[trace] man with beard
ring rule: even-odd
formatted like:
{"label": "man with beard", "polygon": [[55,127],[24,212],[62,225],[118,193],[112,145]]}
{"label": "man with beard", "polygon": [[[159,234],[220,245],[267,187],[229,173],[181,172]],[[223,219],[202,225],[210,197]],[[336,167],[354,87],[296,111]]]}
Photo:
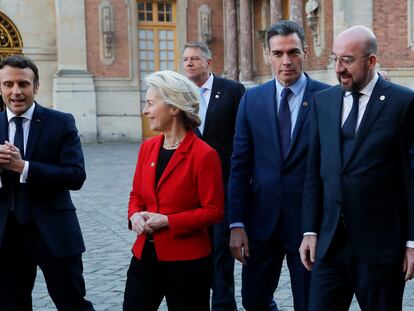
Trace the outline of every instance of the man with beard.
{"label": "man with beard", "polygon": [[384,80],[375,71],[377,59],[377,41],[373,32],[364,26],[354,26],[341,33],[335,41],[331,60],[340,84],[321,92],[314,97],[310,135],[310,144],[303,202],[303,228],[304,236],[300,249],[301,259],[306,268],[312,271],[309,311],[348,310],[354,293],[362,310],[401,310],[405,281],[414,277],[414,169],[410,165],[410,147],[412,153],[414,133],[414,91]]}

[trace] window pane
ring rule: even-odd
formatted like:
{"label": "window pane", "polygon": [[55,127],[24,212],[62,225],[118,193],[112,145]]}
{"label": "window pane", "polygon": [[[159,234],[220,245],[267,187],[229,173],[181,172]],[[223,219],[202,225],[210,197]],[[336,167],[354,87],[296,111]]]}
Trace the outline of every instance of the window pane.
{"label": "window pane", "polygon": [[173,40],[173,31],[168,31],[168,39]]}
{"label": "window pane", "polygon": [[143,12],[139,12],[138,15],[138,20],[141,21],[145,21],[145,14]]}
{"label": "window pane", "polygon": [[160,51],[159,56],[160,54],[160,60],[166,60],[167,59],[167,55],[166,51]]}
{"label": "window pane", "polygon": [[164,41],[160,41],[159,44],[159,48],[164,50],[165,48],[166,50],[166,42]]}
{"label": "window pane", "polygon": [[166,31],[162,30],[160,31],[159,32],[159,38],[160,40],[165,39],[166,39]]}
{"label": "window pane", "polygon": [[163,12],[165,9],[164,8],[164,4],[160,3],[158,5],[158,10],[159,12]]}
{"label": "window pane", "polygon": [[139,2],[138,5],[138,10],[144,10],[144,3],[143,2]]}
{"label": "window pane", "polygon": [[167,13],[165,17],[165,21],[168,22],[172,22],[172,14],[168,13]]}
{"label": "window pane", "polygon": [[154,62],[149,62],[148,64],[148,68],[151,72],[154,71],[155,66],[154,68]]}
{"label": "window pane", "polygon": [[165,21],[165,17],[163,13],[159,13],[158,16],[158,21],[162,22]]}
{"label": "window pane", "polygon": [[154,48],[154,46],[153,41],[148,41],[148,49],[149,49],[153,50]]}
{"label": "window pane", "polygon": [[146,51],[140,51],[140,59],[142,60],[147,59],[147,55]]}
{"label": "window pane", "polygon": [[167,45],[169,50],[173,50],[174,48],[174,42],[172,41],[167,41]]}
{"label": "window pane", "polygon": [[147,51],[147,59],[150,60],[154,60],[154,52],[152,51]]}
{"label": "window pane", "polygon": [[146,67],[147,63],[146,61],[140,61],[140,69],[142,70],[146,70],[147,66]]}
{"label": "window pane", "polygon": [[160,70],[163,70],[168,69],[167,66],[167,62],[165,61],[161,61],[160,64]]}
{"label": "window pane", "polygon": [[153,31],[152,30],[148,30],[147,33],[147,38],[151,40],[153,39]]}
{"label": "window pane", "polygon": [[169,13],[172,13],[172,4],[165,4],[165,11]]}
{"label": "window pane", "polygon": [[174,70],[175,69],[174,66],[174,62],[173,61],[169,61],[168,64],[168,68],[166,69]]}
{"label": "window pane", "polygon": [[146,20],[148,21],[152,21],[152,13],[147,13],[146,15],[147,19]]}
{"label": "window pane", "polygon": [[146,10],[148,11],[152,11],[152,3],[148,2],[146,4]]}
{"label": "window pane", "polygon": [[169,51],[168,54],[168,58],[169,60],[174,59],[174,51]]}

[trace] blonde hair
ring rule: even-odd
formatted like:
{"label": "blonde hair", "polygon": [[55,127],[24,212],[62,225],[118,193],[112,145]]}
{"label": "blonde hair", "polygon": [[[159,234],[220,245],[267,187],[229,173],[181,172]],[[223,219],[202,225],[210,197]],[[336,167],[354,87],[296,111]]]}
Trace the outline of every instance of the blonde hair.
{"label": "blonde hair", "polygon": [[170,70],[164,70],[150,74],[145,80],[148,87],[155,90],[165,104],[173,106],[177,108],[183,112],[183,118],[185,126],[189,128],[193,128],[197,127],[202,123],[198,115],[199,109],[200,97],[198,88],[191,80],[180,74]]}

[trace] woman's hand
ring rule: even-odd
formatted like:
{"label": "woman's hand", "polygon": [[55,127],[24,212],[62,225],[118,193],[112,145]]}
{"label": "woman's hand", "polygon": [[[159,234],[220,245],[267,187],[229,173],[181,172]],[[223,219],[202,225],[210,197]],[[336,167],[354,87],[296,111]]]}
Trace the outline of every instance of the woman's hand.
{"label": "woman's hand", "polygon": [[169,226],[168,220],[167,216],[162,214],[144,211],[145,212],[140,212],[140,215],[145,219],[146,225],[147,225],[154,231],[156,231]]}
{"label": "woman's hand", "polygon": [[153,231],[150,226],[146,223],[146,220],[144,216],[139,212],[135,212],[130,218],[132,229],[139,235],[143,233],[152,233]]}

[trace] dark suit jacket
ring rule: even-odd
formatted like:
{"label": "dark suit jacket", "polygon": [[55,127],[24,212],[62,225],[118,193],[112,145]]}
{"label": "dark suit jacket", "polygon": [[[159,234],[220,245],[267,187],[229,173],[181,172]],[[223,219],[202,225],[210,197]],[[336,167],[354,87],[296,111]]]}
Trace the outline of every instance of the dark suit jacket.
{"label": "dark suit jacket", "polygon": [[235,129],[236,116],[240,100],[245,90],[244,86],[238,82],[214,76],[213,84],[205,121],[204,132],[201,138],[217,151],[220,157],[222,165],[224,183],[227,184],[230,170],[230,161],[233,148],[233,141]]}
{"label": "dark suit jacket", "polygon": [[[28,206],[42,236],[53,253],[59,257],[73,256],[81,254],[85,249],[79,224],[71,198],[69,190],[77,190],[81,188],[86,177],[82,150],[74,119],[72,115],[45,108],[36,103],[30,128],[24,159],[29,161],[27,183],[20,185],[19,201]],[[2,173],[3,186],[0,190],[0,244],[2,240],[8,216],[9,202],[11,197],[10,188],[7,178],[3,178],[6,171]],[[8,124],[6,110],[0,113],[0,143],[8,139]]]}
{"label": "dark suit jacket", "polygon": [[[207,231],[207,226],[221,221],[223,216],[224,202],[224,196],[220,161],[216,151],[201,140],[197,138],[193,131],[189,131],[180,145],[174,153],[155,188],[156,169],[158,160],[159,152],[163,142],[163,135],[157,136],[142,143],[140,150],[133,183],[133,187],[130,196],[128,212],[128,220],[135,212],[146,211],[168,215],[169,227],[152,233],[158,260],[163,261],[191,260],[201,258],[209,255],[211,251],[209,237]],[[140,259],[146,238],[146,234],[140,234],[133,247],[133,254]]]}
{"label": "dark suit jacket", "polygon": [[379,78],[371,96],[356,136],[351,154],[344,164],[341,160],[341,142],[340,129],[343,92],[339,85],[315,95],[314,102],[309,156],[303,203],[303,231],[318,232],[317,258],[324,258],[333,238],[342,211],[354,252],[360,262],[371,263],[393,262],[402,260],[406,241],[414,239],[414,168],[410,168],[409,151],[413,145],[414,129],[414,93],[410,90]]}
{"label": "dark suit jacket", "polygon": [[275,80],[272,80],[260,86],[248,90],[244,95],[241,101],[237,117],[228,194],[230,223],[240,222],[244,223],[248,235],[256,240],[265,241],[270,237],[278,221],[283,207],[283,218],[294,240],[291,246],[297,250],[301,238],[300,233],[300,221],[302,194],[308,147],[308,135],[309,121],[307,117],[312,103],[312,94],[329,86],[307,77],[308,81],[293,133],[291,147],[284,161],[281,156],[277,119],[276,92]]}

